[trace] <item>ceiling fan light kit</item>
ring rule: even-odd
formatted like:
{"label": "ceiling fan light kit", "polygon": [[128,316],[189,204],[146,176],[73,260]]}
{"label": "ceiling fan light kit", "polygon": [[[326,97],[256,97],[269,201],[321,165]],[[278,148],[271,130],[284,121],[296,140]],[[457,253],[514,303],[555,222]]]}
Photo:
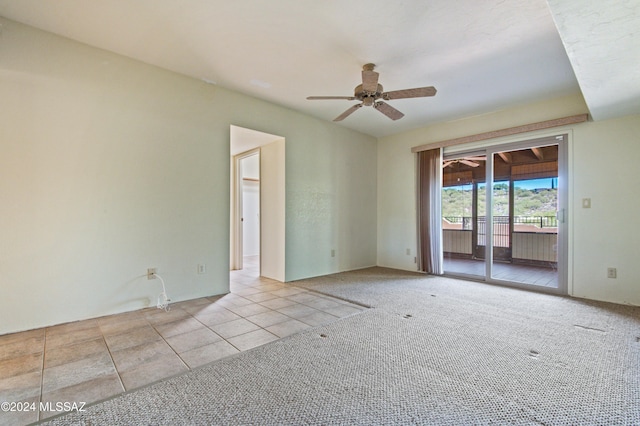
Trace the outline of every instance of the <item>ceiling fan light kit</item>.
{"label": "ceiling fan light kit", "polygon": [[306,98],[310,100],[358,100],[362,103],[353,106],[338,116],[332,121],[341,121],[363,106],[372,106],[379,111],[394,121],[402,118],[404,114],[388,104],[384,101],[399,99],[423,97],[430,97],[435,95],[437,91],[433,86],[384,92],[383,86],[378,83],[379,73],[373,71],[375,65],[370,63],[363,66],[362,75],[362,83],[354,88],[354,96],[310,96]]}

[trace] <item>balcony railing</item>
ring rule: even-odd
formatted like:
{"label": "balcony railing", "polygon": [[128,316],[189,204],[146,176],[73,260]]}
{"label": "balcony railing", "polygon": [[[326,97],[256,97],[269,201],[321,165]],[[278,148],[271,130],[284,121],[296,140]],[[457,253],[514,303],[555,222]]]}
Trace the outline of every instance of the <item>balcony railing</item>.
{"label": "balcony railing", "polygon": [[[557,262],[557,218],[548,216],[514,216],[513,221],[513,233],[510,232],[510,216],[493,216],[493,247],[497,250],[504,247],[500,253],[505,253],[506,259],[540,262]],[[474,231],[473,217],[443,217],[443,248],[445,253],[473,256],[483,256],[483,249],[487,244],[486,227],[486,216],[479,216]]]}
{"label": "balcony railing", "polygon": [[[540,229],[547,228],[557,228],[557,218],[554,216],[514,216],[513,221],[514,225],[532,225]],[[472,217],[468,216],[445,216],[444,219],[451,224],[462,224],[462,230],[472,230]],[[509,216],[494,216],[494,224],[500,224],[509,223]],[[486,221],[485,216],[478,216],[478,222],[482,223]]]}

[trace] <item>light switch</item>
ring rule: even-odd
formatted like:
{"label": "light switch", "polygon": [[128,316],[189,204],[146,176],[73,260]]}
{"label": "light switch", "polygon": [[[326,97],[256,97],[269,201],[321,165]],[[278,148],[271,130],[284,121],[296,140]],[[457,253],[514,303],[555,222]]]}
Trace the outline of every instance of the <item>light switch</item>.
{"label": "light switch", "polygon": [[582,207],[585,208],[591,208],[591,199],[589,198],[583,198],[582,201]]}

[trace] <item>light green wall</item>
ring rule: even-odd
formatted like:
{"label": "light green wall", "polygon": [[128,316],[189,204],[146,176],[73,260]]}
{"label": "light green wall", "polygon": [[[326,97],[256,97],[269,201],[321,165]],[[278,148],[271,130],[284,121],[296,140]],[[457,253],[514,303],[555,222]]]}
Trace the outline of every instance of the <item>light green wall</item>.
{"label": "light green wall", "polygon": [[[155,267],[167,283],[167,293],[175,301],[228,292],[229,266],[229,131],[232,124],[286,137],[286,280],[375,265],[376,184],[377,146],[373,138],[261,101],[3,19],[3,31],[0,49],[0,221],[2,232],[0,251],[0,314],[0,334],[151,306],[160,292],[160,282],[144,278],[147,267]],[[207,274],[197,274],[197,264],[207,264]],[[315,211],[312,221],[299,212]],[[329,256],[331,248],[337,251],[336,259]]]}
{"label": "light green wall", "polygon": [[[640,245],[640,228],[638,221],[640,210],[640,198],[636,184],[639,167],[637,162],[640,157],[640,115],[589,123],[575,127],[572,164],[573,170],[573,264],[573,295],[585,298],[640,305],[640,263],[637,256]],[[617,267],[617,279],[607,279],[606,267]],[[584,198],[591,198],[591,209],[583,209],[580,202]]]}
{"label": "light green wall", "polygon": [[[488,141],[492,143],[510,142],[561,133],[570,133],[569,174],[569,291],[572,296],[640,305],[640,263],[634,258],[640,239],[640,228],[635,225],[635,218],[640,210],[640,198],[635,196],[634,182],[640,150],[640,116],[631,116],[620,119],[585,123]],[[416,271],[414,260],[416,246],[415,157],[410,150],[414,146],[588,112],[580,94],[512,108],[485,115],[435,125],[380,139],[378,149],[378,265]],[[606,277],[607,267],[617,267],[619,277],[614,280]],[[581,198],[591,198],[593,208],[581,209]],[[411,255],[405,255],[408,247],[411,251]]]}

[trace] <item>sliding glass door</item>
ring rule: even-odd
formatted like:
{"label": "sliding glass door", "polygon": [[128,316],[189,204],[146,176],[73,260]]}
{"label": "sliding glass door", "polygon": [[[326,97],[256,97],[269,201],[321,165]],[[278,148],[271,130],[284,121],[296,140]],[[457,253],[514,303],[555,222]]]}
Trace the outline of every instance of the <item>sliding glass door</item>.
{"label": "sliding glass door", "polygon": [[524,287],[533,286],[560,293],[566,292],[566,233],[563,219],[566,206],[566,135],[494,147],[488,147],[483,150],[444,156],[443,167],[442,211],[444,274],[469,277],[495,283]]}

